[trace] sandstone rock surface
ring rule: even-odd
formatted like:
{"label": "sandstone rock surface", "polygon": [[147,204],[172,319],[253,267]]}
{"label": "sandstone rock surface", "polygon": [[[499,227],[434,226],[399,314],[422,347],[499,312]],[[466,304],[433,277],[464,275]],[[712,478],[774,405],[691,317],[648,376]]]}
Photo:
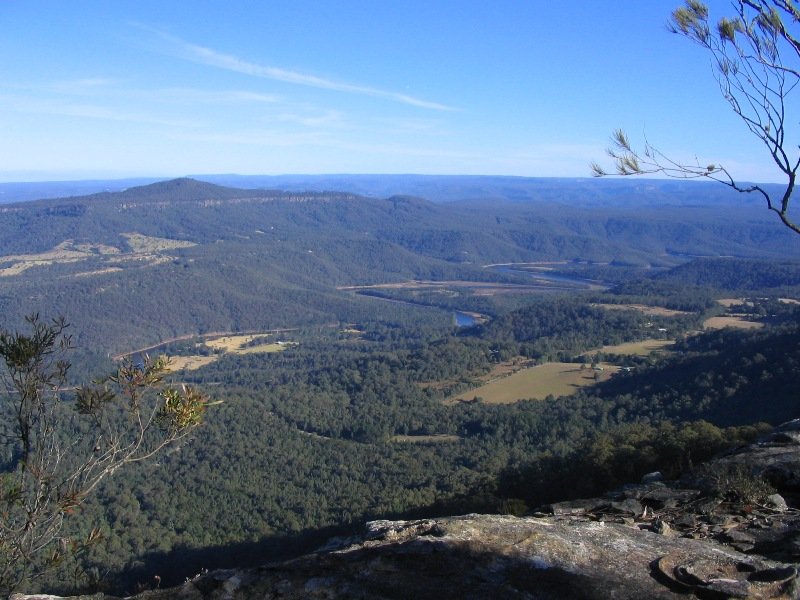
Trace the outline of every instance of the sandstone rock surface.
{"label": "sandstone rock surface", "polygon": [[370,523],[364,540],[339,550],[309,555],[288,562],[242,571],[220,571],[200,576],[176,588],[142,593],[138,599],[245,599],[256,598],[401,599],[475,599],[494,598],[527,599],[616,599],[673,598],[697,591],[701,597],[798,598],[794,567],[751,557],[713,542],[661,535],[632,525],[567,517],[525,518],[494,515],[468,515],[459,517],[432,520]]}

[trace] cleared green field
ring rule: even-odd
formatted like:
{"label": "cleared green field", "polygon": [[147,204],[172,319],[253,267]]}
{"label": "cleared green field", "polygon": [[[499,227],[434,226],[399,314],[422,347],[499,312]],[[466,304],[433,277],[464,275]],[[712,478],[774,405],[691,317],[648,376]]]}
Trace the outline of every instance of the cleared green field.
{"label": "cleared green field", "polygon": [[663,350],[675,343],[675,340],[650,339],[637,342],[632,342],[609,346],[603,346],[602,351],[608,353],[635,356],[647,356],[653,351]]}
{"label": "cleared green field", "polygon": [[593,385],[599,381],[607,380],[619,367],[603,363],[600,370],[596,371],[589,367],[581,369],[581,363],[554,362],[525,369],[448,399],[449,403],[460,401],[470,401],[477,397],[490,404],[507,404],[526,399],[545,399],[548,395],[559,396],[573,394],[578,388]]}

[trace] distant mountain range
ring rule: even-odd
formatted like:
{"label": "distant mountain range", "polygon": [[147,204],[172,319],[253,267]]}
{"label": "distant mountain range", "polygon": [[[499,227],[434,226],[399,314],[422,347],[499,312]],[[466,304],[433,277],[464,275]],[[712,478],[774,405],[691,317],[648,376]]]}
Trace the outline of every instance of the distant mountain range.
{"label": "distant mountain range", "polygon": [[[480,201],[539,202],[555,202],[578,206],[597,206],[706,205],[733,204],[739,206],[761,205],[761,199],[754,195],[742,195],[714,182],[693,182],[653,179],[537,178],[498,176],[420,175],[283,175],[275,176],[222,174],[218,175],[193,175],[194,179],[225,186],[254,189],[297,191],[339,191],[380,198],[401,195],[416,196],[434,202]],[[133,178],[131,179],[38,182],[0,183],[0,203],[79,196],[101,192],[113,192],[157,182],[160,178]],[[776,191],[780,189],[779,185],[765,184],[766,189]]]}
{"label": "distant mountain range", "polygon": [[[564,264],[630,266],[640,269],[671,267],[698,257],[732,256],[774,261],[800,256],[800,237],[787,232],[764,207],[688,195],[687,191],[706,187],[668,182],[625,181],[563,180],[521,180],[510,178],[454,178],[450,187],[446,178],[411,178],[430,191],[439,186],[438,202],[408,195],[385,196],[392,178],[375,177],[372,186],[383,185],[380,198],[347,191],[313,191],[254,189],[241,189],[185,178],[79,196],[0,205],[0,315],[0,326],[31,311],[65,315],[92,328],[90,343],[113,352],[192,332],[243,330],[354,321],[373,317],[376,304],[339,288],[346,286],[425,280],[486,281],[514,277],[484,268],[487,264],[552,261]],[[640,203],[649,185],[656,191]],[[627,188],[628,195],[612,192]]]}

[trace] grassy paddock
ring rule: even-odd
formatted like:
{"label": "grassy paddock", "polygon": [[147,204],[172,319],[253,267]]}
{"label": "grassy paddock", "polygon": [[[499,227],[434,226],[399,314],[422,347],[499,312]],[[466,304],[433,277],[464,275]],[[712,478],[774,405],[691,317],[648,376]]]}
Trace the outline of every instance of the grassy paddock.
{"label": "grassy paddock", "polygon": [[267,342],[248,347],[244,347],[254,340],[272,335],[268,332],[260,333],[236,335],[230,335],[207,340],[204,342],[207,347],[223,352],[238,354],[267,353],[280,352],[291,346],[297,345],[297,342]]}
{"label": "grassy paddock", "polygon": [[648,356],[651,352],[664,350],[675,343],[675,340],[669,339],[665,340],[655,339],[649,339],[637,342],[630,342],[621,344],[602,347],[601,351],[607,353],[634,356]]}
{"label": "grassy paddock", "polygon": [[595,304],[594,306],[608,310],[635,310],[649,316],[657,316],[670,317],[687,315],[692,313],[685,311],[663,308],[665,307],[637,304]]}
{"label": "grassy paddock", "polygon": [[721,299],[717,299],[717,303],[727,308],[728,308],[734,305],[747,304],[746,299],[744,298],[723,298]]}
{"label": "grassy paddock", "polygon": [[[51,250],[35,254],[10,255],[0,256],[0,264],[8,265],[0,268],[0,277],[18,275],[33,267],[73,263],[101,257],[106,261],[116,262],[133,260],[144,261],[144,266],[152,266],[169,260],[170,258],[156,255],[164,251],[195,246],[193,242],[145,236],[137,233],[122,234],[127,240],[132,252],[124,252],[117,247],[99,243],[76,243],[71,240],[65,240]],[[114,267],[77,274],[75,276],[92,275],[120,269]]]}
{"label": "grassy paddock", "polygon": [[196,370],[217,360],[218,356],[207,356],[194,355],[190,356],[173,356],[169,357],[169,371],[192,370]]}
{"label": "grassy paddock", "polygon": [[264,334],[247,334],[245,335],[231,335],[207,340],[204,342],[207,347],[225,352],[230,352],[238,350],[243,346],[248,343],[259,337],[263,337]]}
{"label": "grassy paddock", "polygon": [[168,250],[191,247],[197,245],[196,243],[182,240],[178,240],[148,236],[135,232],[131,232],[122,234],[127,240],[129,246],[134,253],[155,253]]}
{"label": "grassy paddock", "polygon": [[240,348],[230,351],[235,354],[271,353],[284,351],[288,347],[297,345],[297,342],[284,342],[280,343],[277,342],[273,343],[267,343],[245,348]]}
{"label": "grassy paddock", "polygon": [[747,320],[744,316],[726,315],[728,316],[716,316],[705,320],[702,326],[706,329],[721,329],[727,327],[731,327],[739,329],[756,329],[764,327],[763,323],[756,322]]}
{"label": "grassy paddock", "polygon": [[[502,369],[494,370],[492,374],[497,378],[477,388],[472,389],[447,399],[446,403],[450,404],[461,401],[470,401],[477,397],[490,404],[507,404],[527,399],[540,400],[550,395],[557,397],[573,394],[579,388],[591,386],[607,380],[620,370],[619,366],[603,362],[599,364],[599,369],[595,370],[588,366],[583,366],[579,363],[555,362],[529,367],[524,366],[525,362],[518,359],[504,364]],[[674,340],[649,339],[644,341],[605,346],[601,350],[606,353],[633,356],[646,356],[655,351],[663,351],[673,344]]]}
{"label": "grassy paddock", "polygon": [[596,371],[589,367],[582,369],[580,363],[553,362],[525,369],[503,378],[491,382],[448,399],[448,403],[471,400],[476,397],[482,398],[484,402],[492,404],[507,404],[526,399],[540,400],[552,395],[557,397],[574,393],[578,388],[585,387],[610,378],[612,374],[619,370],[619,367],[603,363],[599,366],[603,369]]}

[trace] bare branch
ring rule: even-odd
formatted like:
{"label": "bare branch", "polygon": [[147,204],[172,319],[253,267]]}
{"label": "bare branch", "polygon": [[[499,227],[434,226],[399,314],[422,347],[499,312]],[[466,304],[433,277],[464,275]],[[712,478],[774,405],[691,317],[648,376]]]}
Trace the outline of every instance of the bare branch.
{"label": "bare branch", "polygon": [[[696,43],[710,53],[715,70],[714,75],[724,99],[753,135],[763,143],[777,168],[787,179],[781,198],[773,198],[759,185],[739,185],[729,172],[721,166],[686,163],[670,159],[646,141],[641,151],[634,150],[624,132],[618,129],[613,132],[608,154],[614,160],[616,173],[623,176],[655,174],[682,179],[704,178],[719,182],[741,193],[757,193],[765,199],[768,209],[776,213],[783,224],[800,235],[800,226],[790,213],[791,201],[800,162],[797,143],[787,142],[786,111],[790,95],[800,82],[800,9],[793,0],[740,0],[732,2],[735,15],[721,18],[714,28],[709,23],[709,10],[701,0],[686,0],[685,5],[673,11],[668,29]],[[610,174],[600,164],[591,163],[592,175],[600,177]]]}

